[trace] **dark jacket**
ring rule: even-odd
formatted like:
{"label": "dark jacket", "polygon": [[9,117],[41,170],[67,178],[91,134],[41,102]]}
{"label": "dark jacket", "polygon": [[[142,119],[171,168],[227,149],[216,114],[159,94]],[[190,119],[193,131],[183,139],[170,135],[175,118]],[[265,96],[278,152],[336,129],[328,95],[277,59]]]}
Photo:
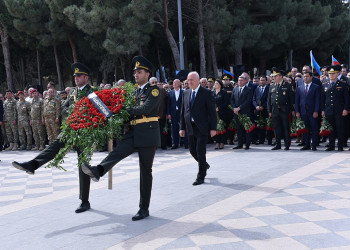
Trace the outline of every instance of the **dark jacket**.
{"label": "dark jacket", "polygon": [[332,88],[331,83],[325,84],[323,86],[323,90],[321,96],[322,104],[321,108],[323,112],[324,110],[326,115],[341,115],[342,111],[344,110],[348,110],[349,108],[349,98],[348,94],[347,87],[344,82],[337,80],[333,87]]}
{"label": "dark jacket", "polygon": [[228,111],[229,99],[229,95],[226,91],[222,90],[219,91],[217,95],[215,90],[214,89],[213,94],[215,101],[216,107],[220,110],[216,113],[218,113],[220,119],[224,120],[226,123],[228,119]]}
{"label": "dark jacket", "polygon": [[306,115],[311,116],[315,112],[319,112],[320,102],[320,92],[321,90],[319,86],[311,82],[306,97],[305,94],[305,84],[301,85],[298,86],[295,92],[295,111],[300,113],[302,115]]}
{"label": "dark jacket", "polygon": [[279,87],[275,84],[270,86],[268,98],[268,112],[273,114],[271,115],[277,115],[281,112],[285,114],[290,112],[293,110],[294,100],[294,92],[293,92],[291,84],[287,83],[283,80],[281,84]]}
{"label": "dark jacket", "polygon": [[[3,122],[3,103],[1,99],[0,102],[0,122]],[[1,134],[1,130],[0,132]]]}
{"label": "dark jacket", "polygon": [[247,85],[245,85],[245,86],[243,89],[241,94],[239,94],[239,87],[235,87],[231,96],[231,106],[234,108],[238,108],[239,106],[240,110],[239,113],[241,114],[245,114],[249,116],[251,116],[252,110],[251,112],[252,104],[252,96],[253,94],[251,88],[247,87]]}
{"label": "dark jacket", "polygon": [[[139,94],[135,89],[135,97],[137,105],[130,108],[129,112],[131,116],[131,119],[140,119],[144,117],[158,117],[159,111],[159,107],[161,99],[160,92],[159,88],[155,85],[151,85],[148,82]],[[159,121],[152,121],[150,122],[141,123],[131,126],[132,133],[133,131],[134,145],[136,147],[145,147],[160,146],[160,136]]]}
{"label": "dark jacket", "polygon": [[182,108],[181,109],[180,129],[183,130],[187,129],[187,133],[190,135],[193,135],[193,128],[191,122],[191,115],[193,118],[195,124],[203,135],[208,135],[210,130],[216,130],[217,122],[215,107],[215,101],[211,91],[200,86],[196,95],[192,108],[190,104],[192,89],[185,90],[183,94]]}
{"label": "dark jacket", "polygon": [[267,101],[270,85],[265,85],[265,88],[263,94],[261,95],[260,91],[260,87],[257,87],[255,90],[253,97],[253,103],[255,109],[257,106],[261,106],[265,109],[263,110],[267,110]]}
{"label": "dark jacket", "polygon": [[175,90],[171,90],[168,95],[167,108],[167,114],[173,116],[171,117],[176,117],[176,107],[178,107],[178,111],[181,111],[182,103],[182,98],[184,90],[180,89],[180,93],[177,101],[176,102]]}

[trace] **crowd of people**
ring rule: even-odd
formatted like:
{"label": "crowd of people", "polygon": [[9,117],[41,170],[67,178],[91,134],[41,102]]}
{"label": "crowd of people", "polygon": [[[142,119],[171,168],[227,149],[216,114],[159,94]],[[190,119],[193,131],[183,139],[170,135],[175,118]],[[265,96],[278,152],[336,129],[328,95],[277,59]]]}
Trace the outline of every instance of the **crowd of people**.
{"label": "crowd of people", "polygon": [[[218,121],[223,122],[225,129],[217,133],[215,137],[208,137],[208,143],[215,143],[215,149],[222,149],[226,146],[237,144],[233,149],[249,149],[252,144],[265,144],[273,146],[272,150],[281,149],[281,140],[284,139],[284,149],[288,150],[291,144],[290,129],[291,122],[295,117],[302,119],[308,132],[298,136],[296,141],[302,150],[316,150],[321,142],[325,142],[326,138],[319,136],[319,130],[322,117],[326,117],[333,129],[327,145],[327,150],[335,150],[335,139],[338,138],[337,150],[341,151],[346,147],[349,134],[350,118],[348,114],[349,106],[349,89],[350,83],[348,70],[346,65],[338,65],[322,68],[322,75],[318,77],[313,76],[311,65],[305,65],[300,72],[296,67],[287,73],[274,67],[271,74],[251,77],[246,71],[238,77],[238,81],[234,82],[231,75],[225,74],[219,79],[209,77],[200,79],[200,86],[210,90],[214,96]],[[67,117],[69,104],[68,99],[71,88],[69,87],[62,91],[56,91],[54,82],[49,82],[45,91],[41,94],[37,89],[30,87],[16,93],[9,90],[4,95],[0,93],[0,115],[3,111],[0,138],[0,150],[42,150],[59,136],[61,122]],[[160,89],[161,103],[159,113],[159,119],[161,138],[161,149],[176,149],[182,146],[188,149],[188,137],[179,137],[180,125],[180,114],[182,106],[183,91],[189,88],[187,79],[183,81],[175,79],[166,83],[159,82],[156,77],[150,77],[149,82],[157,85]],[[244,114],[250,119],[252,123],[257,124],[259,119],[271,119],[273,130],[266,127],[257,127],[248,133],[238,118],[238,114]],[[125,80],[121,79],[113,84],[100,84],[98,89],[107,89],[126,84]]]}

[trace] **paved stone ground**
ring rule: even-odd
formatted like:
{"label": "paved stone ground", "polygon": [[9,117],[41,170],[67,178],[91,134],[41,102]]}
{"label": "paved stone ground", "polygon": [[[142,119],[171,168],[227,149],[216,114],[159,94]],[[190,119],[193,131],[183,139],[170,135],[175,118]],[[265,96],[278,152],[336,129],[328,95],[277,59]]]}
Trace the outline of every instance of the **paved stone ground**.
{"label": "paved stone ground", "polygon": [[[241,150],[234,151],[227,147],[223,150],[214,150],[212,145],[208,146],[208,161],[211,166],[205,184],[195,187],[191,185],[195,178],[197,170],[196,164],[186,149],[157,151],[153,168],[154,180],[150,211],[151,217],[134,223],[130,218],[138,211],[139,185],[138,156],[135,154],[124,160],[113,169],[113,190],[107,190],[107,177],[91,185],[90,201],[93,209],[85,213],[75,214],[74,211],[79,204],[78,195],[78,173],[76,167],[76,153],[69,153],[65,163],[66,172],[55,169],[41,168],[32,176],[13,168],[10,163],[14,160],[23,161],[31,159],[38,153],[26,152],[0,152],[0,249],[201,249],[350,249],[350,151],[325,153],[323,146],[316,152],[301,152],[294,142],[290,151],[271,151],[269,147],[262,145],[252,147],[249,151]],[[91,163],[96,163],[105,157],[106,153],[96,153]]]}

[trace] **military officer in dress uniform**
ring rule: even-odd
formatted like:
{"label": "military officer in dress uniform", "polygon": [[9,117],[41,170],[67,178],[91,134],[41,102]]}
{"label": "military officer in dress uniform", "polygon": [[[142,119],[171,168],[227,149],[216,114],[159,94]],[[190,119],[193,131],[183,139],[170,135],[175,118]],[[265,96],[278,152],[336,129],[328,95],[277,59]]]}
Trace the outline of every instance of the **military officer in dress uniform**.
{"label": "military officer in dress uniform", "polygon": [[271,150],[276,150],[281,149],[281,141],[282,135],[284,136],[285,150],[289,150],[291,140],[290,137],[289,114],[292,110],[294,102],[293,99],[293,92],[291,84],[287,83],[283,79],[282,71],[276,68],[273,68],[273,74],[275,84],[270,86],[268,98],[268,108],[269,116],[272,117],[272,120],[276,137],[276,146]]}
{"label": "military officer in dress uniform", "polygon": [[340,65],[336,65],[327,67],[328,75],[330,80],[330,84],[324,84],[323,87],[321,102],[322,116],[326,117],[327,121],[332,125],[333,130],[329,137],[329,146],[325,151],[333,151],[335,148],[335,137],[337,134],[338,142],[338,151],[343,151],[343,135],[344,131],[343,122],[343,117],[347,116],[349,107],[349,98],[346,84],[338,79],[340,73],[341,67]]}
{"label": "military officer in dress uniform", "polygon": [[91,177],[94,181],[98,181],[103,176],[117,163],[128,156],[137,151],[139,156],[140,170],[140,195],[139,210],[136,215],[131,218],[134,221],[143,219],[149,216],[149,208],[152,185],[152,168],[156,147],[160,145],[160,132],[158,119],[159,107],[161,99],[160,96],[160,91],[156,84],[150,84],[148,80],[153,69],[153,65],[145,58],[141,56],[137,56],[133,58],[135,80],[138,85],[138,89],[134,92],[137,105],[129,109],[131,119],[128,132],[127,130],[122,139],[113,150],[101,163],[96,166],[90,166],[86,164],[82,165],[83,171]]}
{"label": "military officer in dress uniform", "polygon": [[[223,90],[227,92],[229,100],[231,99],[231,96],[233,91],[233,87],[230,81],[231,80],[231,76],[227,74],[224,74],[222,80],[224,86]],[[235,132],[233,131],[227,130],[227,135],[230,146],[231,145],[235,144],[233,142],[235,134]],[[233,111],[230,108],[228,111],[228,120],[229,122],[233,119],[234,115]]]}
{"label": "military officer in dress uniform", "polygon": [[[54,158],[56,154],[58,154],[59,150],[65,146],[63,142],[61,142],[58,135],[58,139],[54,140],[48,147],[32,160],[27,162],[21,163],[15,161],[11,164],[17,169],[25,171],[29,174],[34,174],[35,170],[42,166]],[[87,95],[91,91],[92,87],[88,84],[90,71],[87,66],[86,66],[81,63],[77,62],[71,65],[74,72],[75,81],[77,88],[72,88],[69,94],[70,104],[73,105],[75,101]],[[78,213],[84,212],[90,209],[89,197],[90,183],[90,177],[84,173],[79,166],[79,175],[80,193],[79,197],[81,201],[80,206],[74,212]],[[80,149],[76,148],[78,155],[80,154]]]}

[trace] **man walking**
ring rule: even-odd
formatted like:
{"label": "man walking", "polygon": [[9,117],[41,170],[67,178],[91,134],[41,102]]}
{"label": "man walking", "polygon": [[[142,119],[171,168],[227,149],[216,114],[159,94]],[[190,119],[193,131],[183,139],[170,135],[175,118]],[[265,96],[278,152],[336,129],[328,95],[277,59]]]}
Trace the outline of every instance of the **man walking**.
{"label": "man walking", "polygon": [[204,183],[207,170],[210,166],[206,161],[206,145],[209,132],[211,137],[216,136],[217,117],[216,119],[215,101],[211,90],[209,90],[200,86],[200,78],[197,72],[190,72],[187,77],[188,83],[190,88],[183,93],[182,107],[181,109],[180,136],[185,137],[185,129],[187,132],[190,152],[194,159],[198,162],[199,170],[195,181],[192,185],[199,185]]}

